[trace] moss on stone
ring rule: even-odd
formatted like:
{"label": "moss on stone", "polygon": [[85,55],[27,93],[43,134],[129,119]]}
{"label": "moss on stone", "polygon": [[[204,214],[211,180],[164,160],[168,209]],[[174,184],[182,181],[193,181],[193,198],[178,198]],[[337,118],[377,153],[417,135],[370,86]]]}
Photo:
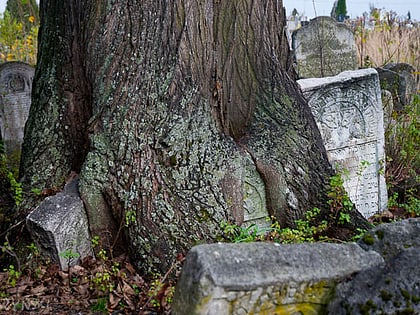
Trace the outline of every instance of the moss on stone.
{"label": "moss on stone", "polygon": [[404,289],[400,289],[401,294],[407,302],[411,300],[411,296],[409,292],[408,291]]}
{"label": "moss on stone", "polygon": [[392,299],[393,295],[389,292],[385,290],[381,290],[380,293],[380,295],[383,301],[390,301]]}
{"label": "moss on stone", "polygon": [[365,244],[369,245],[373,245],[375,243],[375,239],[373,235],[369,233],[367,233],[363,235],[362,239],[365,243]]}
{"label": "moss on stone", "polygon": [[380,241],[381,240],[384,238],[384,231],[382,230],[377,230],[375,233]]}
{"label": "moss on stone", "polygon": [[364,304],[359,305],[359,309],[361,314],[363,315],[367,315],[371,314],[371,311],[375,311],[377,308],[376,304],[370,299]]}

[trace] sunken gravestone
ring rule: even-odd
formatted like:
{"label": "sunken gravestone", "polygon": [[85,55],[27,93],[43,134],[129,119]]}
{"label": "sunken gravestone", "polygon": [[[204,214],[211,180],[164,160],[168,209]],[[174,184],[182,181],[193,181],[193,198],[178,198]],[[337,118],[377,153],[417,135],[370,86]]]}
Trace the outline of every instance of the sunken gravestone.
{"label": "sunken gravestone", "polygon": [[75,179],[64,186],[64,190],[43,200],[40,205],[29,214],[26,219],[26,225],[32,237],[39,249],[40,249],[55,262],[58,262],[60,266],[63,270],[78,263],[82,259],[87,256],[93,255],[88,226],[88,222],[83,203],[78,191],[78,179]]}
{"label": "sunken gravestone", "polygon": [[331,18],[326,16],[322,16],[311,20],[307,25],[305,25],[293,32],[292,37],[292,46],[295,56],[297,64],[297,71],[300,78],[307,78],[332,76],[346,70],[356,70],[358,66],[357,63],[357,54],[355,42],[353,34],[350,28],[343,23],[337,22]]}
{"label": "sunken gravestone", "polygon": [[372,69],[346,71],[334,77],[304,79],[298,81],[307,100],[314,116],[320,131],[331,163],[337,171],[343,173],[344,186],[352,201],[363,215],[368,217],[387,208],[387,193],[384,175],[384,164],[385,159],[384,146],[384,133],[383,110],[381,100],[381,94],[377,70]]}
{"label": "sunken gravestone", "polygon": [[19,62],[8,62],[0,65],[0,135],[5,147],[6,154],[10,157],[18,158],[20,155],[20,151],[23,141],[24,127],[29,114],[31,102],[31,96],[32,84],[34,73],[34,68],[25,63]]}

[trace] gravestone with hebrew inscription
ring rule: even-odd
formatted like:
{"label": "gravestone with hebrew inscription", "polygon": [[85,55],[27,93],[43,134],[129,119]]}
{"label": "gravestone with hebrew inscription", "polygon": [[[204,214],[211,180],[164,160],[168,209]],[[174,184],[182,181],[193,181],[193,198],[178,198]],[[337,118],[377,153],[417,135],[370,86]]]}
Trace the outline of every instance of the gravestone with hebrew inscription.
{"label": "gravestone with hebrew inscription", "polygon": [[345,181],[344,186],[352,201],[363,215],[368,217],[387,208],[387,193],[384,175],[384,163],[385,159],[384,144],[384,131],[383,110],[381,100],[381,94],[377,70],[371,69],[364,69],[355,71],[347,71],[333,77],[304,79],[298,81],[307,100],[320,130],[330,161],[336,170],[342,173]]}
{"label": "gravestone with hebrew inscription", "polygon": [[265,185],[262,179],[250,157],[245,159],[246,166],[245,167],[245,177],[243,181],[243,192],[244,226],[255,224],[261,227],[269,225],[267,221],[269,214],[266,205]]}
{"label": "gravestone with hebrew inscription", "polygon": [[295,56],[297,64],[297,71],[300,78],[307,78],[332,76],[346,70],[355,70],[358,68],[356,47],[353,33],[349,27],[343,23],[337,22],[330,17],[324,16],[320,16],[310,21],[309,23],[294,31],[292,35],[292,46]]}
{"label": "gravestone with hebrew inscription", "polygon": [[0,134],[5,146],[6,154],[10,156],[19,155],[23,141],[24,127],[29,114],[31,102],[31,96],[32,82],[34,74],[34,68],[25,63],[19,62],[8,62],[0,65]]}

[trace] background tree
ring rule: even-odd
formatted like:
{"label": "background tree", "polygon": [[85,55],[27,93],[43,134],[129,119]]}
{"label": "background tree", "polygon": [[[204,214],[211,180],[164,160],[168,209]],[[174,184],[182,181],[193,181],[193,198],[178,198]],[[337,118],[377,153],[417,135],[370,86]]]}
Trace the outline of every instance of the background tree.
{"label": "background tree", "polygon": [[29,32],[35,23],[37,25],[39,22],[39,8],[35,0],[7,0],[6,10],[10,13],[11,17],[17,21],[23,21],[23,32]]}
{"label": "background tree", "polygon": [[177,253],[184,252],[198,242],[213,240],[220,232],[220,222],[225,221],[241,224],[244,219],[244,200],[247,187],[260,180],[265,186],[265,198],[255,197],[283,226],[291,225],[313,206],[325,207],[329,178],[332,173],[320,135],[308,106],[295,82],[287,40],[284,30],[285,18],[281,1],[268,0],[196,1],[160,0],[97,2],[77,0],[65,1],[41,1],[40,49],[33,87],[33,101],[25,132],[21,173],[26,187],[49,188],[62,186],[71,173],[80,175],[79,189],[87,211],[92,235],[100,236],[104,244],[116,249],[122,241],[127,241],[136,265],[146,272],[153,268],[167,269]]}
{"label": "background tree", "polygon": [[20,61],[35,65],[36,61],[38,29],[39,25],[38,11],[38,7],[35,0],[28,1],[26,0],[8,0],[6,9],[2,17],[0,14],[0,62],[11,61]]}
{"label": "background tree", "polygon": [[346,0],[337,0],[337,4],[335,10],[335,16],[336,20],[342,22],[346,19],[347,13],[346,4]]}

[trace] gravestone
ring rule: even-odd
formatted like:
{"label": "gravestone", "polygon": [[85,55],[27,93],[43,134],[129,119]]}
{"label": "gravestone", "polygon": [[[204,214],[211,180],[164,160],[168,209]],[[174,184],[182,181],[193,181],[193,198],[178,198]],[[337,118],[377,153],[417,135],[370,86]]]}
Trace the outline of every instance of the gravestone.
{"label": "gravestone", "polygon": [[381,68],[376,69],[378,72],[382,90],[386,90],[391,92],[394,106],[394,110],[401,111],[404,107],[412,102],[413,96],[416,92],[417,86],[414,74],[416,72],[413,66],[405,63],[397,63],[395,64],[389,64]]}
{"label": "gravestone", "polygon": [[255,224],[261,227],[270,225],[269,224],[266,219],[270,216],[266,207],[266,202],[265,185],[262,179],[250,157],[247,157],[245,160],[246,165],[245,168],[245,177],[243,183],[243,192],[244,190],[243,198],[244,220],[244,226]]}
{"label": "gravestone", "polygon": [[344,186],[350,198],[360,212],[366,217],[387,209],[387,193],[384,175],[384,163],[385,159],[384,144],[384,129],[383,112],[378,74],[373,68],[354,71],[346,71],[334,77],[304,79],[298,81],[313,113],[324,142],[330,162],[337,171],[343,173]]}
{"label": "gravestone", "polygon": [[383,266],[383,259],[379,254],[373,251],[365,251],[356,244],[307,243],[282,245],[274,243],[260,242],[256,243],[228,244],[221,243],[200,245],[192,248],[187,255],[175,292],[172,307],[172,315],[197,315],[201,314],[214,315],[257,314],[327,314],[326,309],[330,300],[334,297],[334,291],[337,284],[357,273],[369,268]]}
{"label": "gravestone", "polygon": [[66,270],[70,266],[77,264],[80,260],[87,256],[93,255],[88,226],[88,222],[83,203],[78,191],[78,179],[66,184],[63,191],[48,197],[26,217],[26,225],[33,239],[38,247],[43,253],[47,255],[55,262],[59,263],[61,269]]}
{"label": "gravestone", "polygon": [[292,46],[297,64],[297,71],[300,78],[308,78],[332,76],[346,70],[355,70],[358,68],[357,59],[357,52],[354,37],[351,29],[343,23],[337,22],[331,18],[326,16],[322,16],[311,20],[307,25],[305,25],[293,32],[292,37]]}
{"label": "gravestone", "polygon": [[29,114],[31,102],[31,98],[32,82],[34,74],[34,68],[25,63],[19,62],[7,62],[0,65],[0,135],[5,145],[6,155],[11,156],[20,155],[20,149],[23,142],[24,127]]}

